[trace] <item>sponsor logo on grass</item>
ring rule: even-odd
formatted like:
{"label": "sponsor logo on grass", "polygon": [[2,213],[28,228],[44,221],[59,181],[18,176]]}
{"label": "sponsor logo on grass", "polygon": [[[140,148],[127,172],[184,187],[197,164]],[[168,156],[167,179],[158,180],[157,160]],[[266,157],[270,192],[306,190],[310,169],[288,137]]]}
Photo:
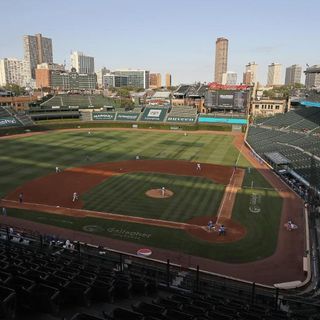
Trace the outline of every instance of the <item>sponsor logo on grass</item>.
{"label": "sponsor logo on grass", "polygon": [[113,237],[117,237],[125,239],[148,239],[152,236],[151,235],[150,233],[146,233],[134,231],[129,231],[125,229],[121,228],[120,229],[112,227],[109,227],[106,231],[112,235]]}
{"label": "sponsor logo on grass", "polygon": [[85,231],[94,233],[98,232],[102,232],[105,231],[104,228],[101,227],[96,225],[87,225],[82,228]]}

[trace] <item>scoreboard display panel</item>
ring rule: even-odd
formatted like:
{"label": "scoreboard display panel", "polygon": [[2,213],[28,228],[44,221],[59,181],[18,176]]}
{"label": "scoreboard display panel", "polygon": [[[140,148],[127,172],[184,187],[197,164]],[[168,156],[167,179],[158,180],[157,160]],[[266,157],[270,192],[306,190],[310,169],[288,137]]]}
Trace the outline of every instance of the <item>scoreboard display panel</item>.
{"label": "scoreboard display panel", "polygon": [[205,95],[205,105],[207,108],[216,109],[240,110],[244,110],[246,108],[248,96],[249,92],[244,90],[208,90]]}

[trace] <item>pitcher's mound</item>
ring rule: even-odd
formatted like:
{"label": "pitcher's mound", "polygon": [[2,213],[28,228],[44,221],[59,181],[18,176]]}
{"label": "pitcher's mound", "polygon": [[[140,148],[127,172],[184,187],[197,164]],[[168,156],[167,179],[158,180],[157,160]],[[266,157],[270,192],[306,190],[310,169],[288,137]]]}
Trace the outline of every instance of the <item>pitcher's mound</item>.
{"label": "pitcher's mound", "polygon": [[148,190],[145,194],[150,197],[155,198],[167,198],[172,197],[174,193],[171,190],[165,189],[163,193],[163,191],[160,187],[159,189],[152,189]]}

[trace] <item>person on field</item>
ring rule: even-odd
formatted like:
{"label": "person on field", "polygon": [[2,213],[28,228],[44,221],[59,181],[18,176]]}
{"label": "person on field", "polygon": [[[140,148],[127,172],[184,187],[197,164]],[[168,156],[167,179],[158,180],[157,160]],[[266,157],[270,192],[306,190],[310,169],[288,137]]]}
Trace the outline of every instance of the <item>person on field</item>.
{"label": "person on field", "polygon": [[139,155],[136,155],[136,160],[139,160],[140,159]]}
{"label": "person on field", "polygon": [[21,204],[23,201],[23,193],[22,191],[19,195],[19,203]]}
{"label": "person on field", "polygon": [[162,197],[166,196],[165,195],[165,187],[162,187],[161,189]]}
{"label": "person on field", "polygon": [[225,227],[226,226],[222,225],[219,227],[219,235],[225,235],[226,231],[225,232]]}
{"label": "person on field", "polygon": [[208,223],[208,231],[211,231],[214,226],[212,221],[211,219]]}
{"label": "person on field", "polygon": [[60,169],[57,165],[55,169],[56,173],[59,173],[60,171]]}
{"label": "person on field", "polygon": [[197,170],[201,171],[201,164],[199,163],[197,163],[196,168]]}
{"label": "person on field", "polygon": [[77,199],[78,201],[78,196],[77,192],[74,192],[73,195],[72,201],[75,202]]}

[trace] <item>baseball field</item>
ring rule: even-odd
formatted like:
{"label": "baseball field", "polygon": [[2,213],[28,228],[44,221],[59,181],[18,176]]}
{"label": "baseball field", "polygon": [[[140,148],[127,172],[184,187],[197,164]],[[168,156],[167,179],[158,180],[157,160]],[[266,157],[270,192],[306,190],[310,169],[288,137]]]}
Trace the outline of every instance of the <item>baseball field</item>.
{"label": "baseball field", "polygon": [[[159,258],[167,252],[188,258],[184,264],[201,264],[204,269],[246,278],[244,273],[259,267],[257,279],[261,278],[263,269],[265,278],[268,283],[267,268],[271,283],[280,278],[287,281],[303,279],[302,262],[304,246],[304,226],[301,201],[262,164],[257,161],[243,144],[243,135],[239,133],[189,132],[158,131],[114,130],[67,130],[1,138],[0,173],[0,191],[1,205],[7,207],[8,217],[22,219],[40,231],[43,226],[57,227],[90,236],[105,240],[106,245],[114,244],[115,248],[126,251],[126,245],[135,244],[134,248],[145,247],[152,248],[155,258]],[[288,233],[282,225],[291,217],[299,226],[299,231]],[[270,269],[272,265],[282,266],[273,277]],[[213,221],[214,228],[208,230],[208,221]],[[73,192],[80,197],[73,202]],[[23,194],[23,202],[19,203],[19,194]],[[219,232],[222,225],[225,232]],[[229,273],[226,266],[231,268]]]}

